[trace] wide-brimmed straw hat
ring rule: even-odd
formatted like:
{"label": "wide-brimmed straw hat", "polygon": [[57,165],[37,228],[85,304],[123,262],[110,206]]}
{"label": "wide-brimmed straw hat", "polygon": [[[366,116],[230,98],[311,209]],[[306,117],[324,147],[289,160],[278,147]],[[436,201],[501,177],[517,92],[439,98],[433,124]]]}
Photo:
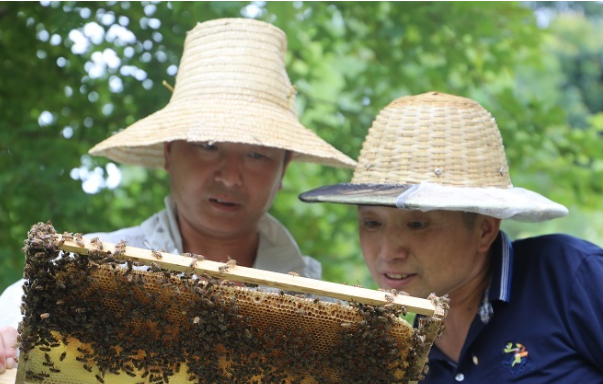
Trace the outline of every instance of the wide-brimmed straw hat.
{"label": "wide-brimmed straw hat", "polygon": [[117,162],[155,168],[164,167],[163,142],[181,140],[193,142],[222,142],[243,143],[285,149],[293,152],[292,160],[320,163],[331,166],[353,168],[356,162],[337,150],[299,122],[295,109],[295,90],[287,76],[284,59],[287,45],[285,32],[270,24],[252,19],[220,19],[197,24],[195,28],[188,32],[172,96],[167,106],[96,145],[90,150],[90,154],[104,156]]}
{"label": "wide-brimmed straw hat", "polygon": [[301,194],[300,199],[307,202],[329,202],[362,205],[380,205],[420,211],[443,210],[473,212],[499,218],[533,222],[547,220],[567,215],[568,211],[564,206],[554,202],[537,193],[522,188],[512,187],[501,135],[494,119],[488,111],[471,99],[434,92],[396,99],[381,111],[373,123],[363,144],[351,183],[326,186]]}

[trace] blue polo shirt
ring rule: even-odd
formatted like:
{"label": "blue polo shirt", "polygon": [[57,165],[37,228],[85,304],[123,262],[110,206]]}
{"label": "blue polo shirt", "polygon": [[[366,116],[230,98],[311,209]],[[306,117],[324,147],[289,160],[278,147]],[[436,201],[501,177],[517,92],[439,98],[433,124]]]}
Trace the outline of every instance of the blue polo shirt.
{"label": "blue polo shirt", "polygon": [[532,384],[547,383],[590,384],[603,383],[603,250],[594,244],[566,235],[548,235],[511,242],[502,231],[492,246],[491,284],[484,294],[484,299],[470,328],[458,363],[453,362],[434,345],[429,353],[429,370],[422,384],[443,383],[527,383]]}

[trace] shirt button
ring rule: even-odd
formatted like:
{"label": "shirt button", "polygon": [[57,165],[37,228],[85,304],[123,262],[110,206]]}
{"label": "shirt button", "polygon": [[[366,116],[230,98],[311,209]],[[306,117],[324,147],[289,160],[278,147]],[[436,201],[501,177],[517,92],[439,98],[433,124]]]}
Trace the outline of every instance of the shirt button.
{"label": "shirt button", "polygon": [[458,382],[460,382],[464,381],[464,374],[460,373],[459,373],[455,376],[455,380]]}

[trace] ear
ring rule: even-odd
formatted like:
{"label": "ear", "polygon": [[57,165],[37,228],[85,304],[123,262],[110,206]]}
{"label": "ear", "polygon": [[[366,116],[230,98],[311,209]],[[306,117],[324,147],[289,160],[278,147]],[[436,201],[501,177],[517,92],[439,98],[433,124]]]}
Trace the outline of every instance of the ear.
{"label": "ear", "polygon": [[164,168],[168,173],[170,168],[170,164],[169,160],[171,151],[172,143],[173,142],[164,142],[163,150],[164,156]]}
{"label": "ear", "polygon": [[478,250],[482,252],[488,252],[490,247],[497,237],[500,229],[501,219],[483,215],[478,215],[478,225],[479,241]]}
{"label": "ear", "polygon": [[288,166],[291,161],[293,153],[290,151],[286,150],[285,153],[282,170],[281,176],[279,184],[279,190],[282,190],[283,187],[282,182]]}

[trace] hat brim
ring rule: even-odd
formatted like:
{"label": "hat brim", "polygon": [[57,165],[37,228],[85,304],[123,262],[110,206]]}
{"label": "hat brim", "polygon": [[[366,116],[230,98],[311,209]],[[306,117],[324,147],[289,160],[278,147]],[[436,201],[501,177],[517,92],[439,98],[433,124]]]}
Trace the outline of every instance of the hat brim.
{"label": "hat brim", "polygon": [[396,207],[397,197],[411,188],[411,184],[394,185],[388,184],[363,184],[341,183],[342,184],[324,186],[298,195],[301,201],[308,202],[323,202],[356,205],[371,205]]}
{"label": "hat brim", "polygon": [[566,216],[568,212],[567,208],[562,205],[552,201],[537,193],[526,189],[513,187],[505,188],[488,187],[484,188],[447,186],[424,182],[420,184],[361,184],[351,183],[326,186],[303,193],[298,197],[305,202],[326,202],[359,205],[367,205],[391,207],[408,210],[417,210],[425,212],[437,210],[471,212],[501,219],[510,219],[527,222],[539,222]]}
{"label": "hat brim", "polygon": [[283,149],[293,151],[293,161],[313,162],[325,165],[344,168],[354,168],[356,162],[330,145],[315,133],[302,125],[294,114],[273,105],[216,96],[211,101],[199,96],[194,106],[171,103],[164,108],[138,121],[122,131],[108,138],[91,149],[89,153],[98,156],[104,156],[110,159],[124,164],[139,165],[151,168],[162,168],[164,164],[163,151],[163,143],[167,141],[183,140],[191,142],[220,142],[243,143]]}

